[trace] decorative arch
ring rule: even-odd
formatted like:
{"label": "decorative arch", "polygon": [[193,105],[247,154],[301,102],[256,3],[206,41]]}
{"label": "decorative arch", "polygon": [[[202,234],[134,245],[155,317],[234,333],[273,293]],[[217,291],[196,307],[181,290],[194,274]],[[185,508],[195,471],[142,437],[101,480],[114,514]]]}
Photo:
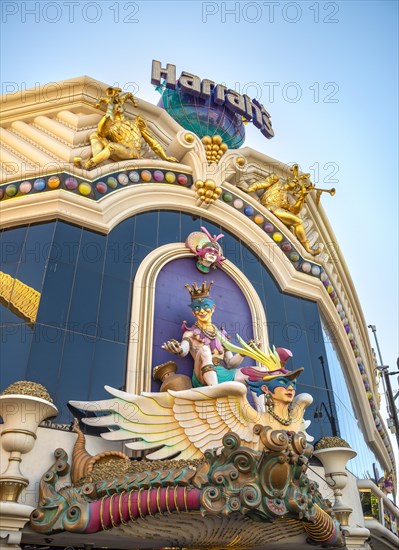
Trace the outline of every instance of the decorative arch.
{"label": "decorative arch", "polygon": [[[183,243],[172,243],[160,247],[148,254],[141,264],[136,274],[133,286],[132,305],[131,311],[128,358],[127,360],[126,391],[132,393],[138,393],[150,390],[151,385],[153,338],[153,330],[156,282],[161,269],[172,260],[193,256]],[[221,268],[241,289],[248,304],[253,322],[254,337],[262,342],[265,346],[269,346],[265,310],[255,289],[246,276],[229,260],[225,260]]]}

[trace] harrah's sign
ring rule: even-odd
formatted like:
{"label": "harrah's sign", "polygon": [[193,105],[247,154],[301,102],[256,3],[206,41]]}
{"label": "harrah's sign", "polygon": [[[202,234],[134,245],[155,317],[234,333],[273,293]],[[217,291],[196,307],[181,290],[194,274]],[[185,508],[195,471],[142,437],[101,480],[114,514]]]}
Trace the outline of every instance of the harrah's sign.
{"label": "harrah's sign", "polygon": [[[256,99],[251,99],[246,94],[242,95],[235,91],[227,88],[221,84],[216,84],[212,81],[207,79],[202,80],[197,76],[187,72],[183,71],[177,81],[177,84],[182,92],[186,93],[195,97],[206,99],[213,95],[213,100],[216,105],[225,105],[226,109],[243,117],[255,125],[267,139],[273,138],[274,134],[269,114],[263,105],[259,103]],[[161,63],[153,59],[152,64],[151,84],[159,86],[165,84],[168,89],[176,89],[176,66],[172,64],[167,64],[166,69],[161,67]]]}

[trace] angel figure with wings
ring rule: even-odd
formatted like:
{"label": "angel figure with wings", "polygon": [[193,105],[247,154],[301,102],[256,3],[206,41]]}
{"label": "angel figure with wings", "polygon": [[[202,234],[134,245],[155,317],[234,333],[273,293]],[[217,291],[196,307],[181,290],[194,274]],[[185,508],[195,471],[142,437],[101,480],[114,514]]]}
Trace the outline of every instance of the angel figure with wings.
{"label": "angel figure with wings", "polygon": [[247,398],[247,387],[243,382],[231,381],[212,386],[203,386],[181,391],[154,392],[135,395],[106,386],[106,390],[114,397],[108,400],[93,402],[71,401],[72,405],[78,409],[110,414],[82,420],[87,424],[108,427],[111,431],[101,434],[104,439],[115,441],[129,441],[125,446],[135,450],[152,450],[145,458],[152,460],[172,458],[185,459],[201,459],[207,449],[221,449],[223,437],[229,432],[235,432],[247,447],[257,451],[263,450],[261,427],[269,427],[274,430],[286,430],[290,432],[304,432],[310,421],[304,422],[304,410],[314,401],[309,394],[296,395],[296,380],[304,368],[293,371],[286,370],[275,350],[266,355],[256,346],[251,347],[239,338],[242,348],[231,344],[219,333],[225,345],[243,356],[247,355],[262,364],[262,369],[251,367],[241,369],[250,388],[265,399],[265,412],[254,410]]}
{"label": "angel figure with wings", "polygon": [[[193,387],[212,386],[226,382],[239,382],[249,385],[256,408],[259,412],[265,412],[265,402],[262,398],[263,393],[262,384],[256,385],[259,380],[267,373],[267,369],[283,373],[285,363],[292,355],[291,351],[284,348],[269,350],[269,355],[265,355],[256,345],[253,340],[246,344],[238,335],[239,342],[245,347],[240,348],[231,344],[226,331],[212,323],[212,317],[216,306],[215,302],[209,295],[213,281],[208,286],[205,280],[200,287],[195,283],[191,285],[185,285],[191,296],[191,310],[197,320],[192,326],[188,326],[186,321],[182,322],[183,337],[181,343],[174,339],[169,340],[163,344],[162,348],[176,355],[183,357],[190,353],[194,361],[192,380]],[[246,368],[239,368],[246,355],[256,360],[261,366]]]}

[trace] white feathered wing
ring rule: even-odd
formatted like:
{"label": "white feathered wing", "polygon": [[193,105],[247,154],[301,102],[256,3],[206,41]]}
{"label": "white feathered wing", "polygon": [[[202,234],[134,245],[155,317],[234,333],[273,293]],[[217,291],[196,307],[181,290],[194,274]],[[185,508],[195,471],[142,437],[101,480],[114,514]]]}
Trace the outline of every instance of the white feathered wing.
{"label": "white feathered wing", "polygon": [[224,435],[233,430],[241,439],[245,445],[256,450],[260,448],[258,435],[254,434],[253,428],[256,423],[264,424],[263,414],[254,410],[247,400],[247,388],[239,382],[227,382],[216,386],[196,388],[182,391],[173,391],[138,395],[130,394],[105,385],[105,389],[115,398],[96,402],[70,401],[72,405],[82,410],[110,414],[93,418],[82,419],[88,425],[109,427],[112,431],[102,434],[103,439],[118,441],[135,440],[125,445],[134,450],[155,449],[145,458],[154,459],[163,459],[173,457],[179,452],[178,459],[190,459],[201,458],[207,449],[221,447]]}

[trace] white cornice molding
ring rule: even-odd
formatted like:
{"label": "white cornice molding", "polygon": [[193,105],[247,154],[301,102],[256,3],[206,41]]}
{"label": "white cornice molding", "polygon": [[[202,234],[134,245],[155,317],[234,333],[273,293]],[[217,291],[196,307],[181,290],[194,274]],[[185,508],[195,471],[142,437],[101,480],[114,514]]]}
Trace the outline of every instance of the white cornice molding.
{"label": "white cornice molding", "polygon": [[[325,268],[334,286],[340,283],[341,289],[337,289],[338,294],[342,296],[341,303],[346,302],[348,308],[348,313],[352,318],[351,328],[355,324],[360,337],[357,342],[361,350],[361,355],[370,377],[374,376],[374,359],[371,350],[371,344],[367,327],[356,289],[354,285],[347,265],[339,246],[334,252],[336,255],[336,260],[326,264]],[[330,242],[337,243],[337,239],[329,221],[322,206],[317,207],[312,200],[309,204],[309,209],[316,221],[318,229],[321,235]]]}
{"label": "white cornice molding", "polygon": [[[104,95],[108,85],[85,76],[54,83],[1,96],[0,101],[1,111],[3,182],[11,182],[17,178],[36,177],[62,171],[71,172],[89,180],[108,172],[135,165],[135,161],[128,161],[120,163],[109,163],[90,172],[74,167],[72,162],[74,156],[87,156],[90,148],[88,139],[90,132],[94,132],[104,112],[95,107],[99,97]],[[138,108],[126,103],[126,112],[129,118],[139,114],[145,117],[152,133],[168,151],[180,134],[188,134],[164,109],[138,98]],[[201,156],[200,140],[194,135],[197,154],[185,155],[199,174],[205,158],[205,153]],[[181,163],[168,163],[170,169],[181,170]],[[139,159],[150,167],[153,159]],[[186,143],[186,154],[192,146]],[[185,166],[191,172],[193,168]]]}

